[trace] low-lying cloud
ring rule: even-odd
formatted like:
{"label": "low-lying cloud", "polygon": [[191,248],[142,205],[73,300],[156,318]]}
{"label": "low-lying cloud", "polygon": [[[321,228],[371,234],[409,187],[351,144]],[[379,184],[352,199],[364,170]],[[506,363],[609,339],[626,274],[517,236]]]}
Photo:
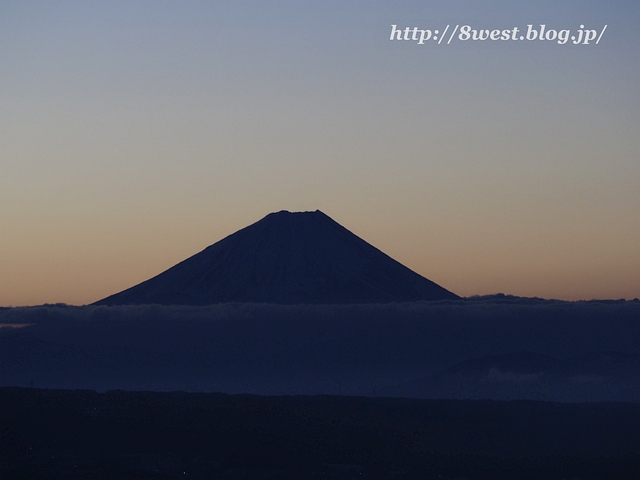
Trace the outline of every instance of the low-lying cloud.
{"label": "low-lying cloud", "polygon": [[372,305],[287,305],[231,303],[200,307],[147,305],[135,306],[74,306],[54,305],[0,309],[0,324],[30,326],[0,329],[0,384],[63,388],[227,391],[276,394],[285,393],[332,393],[369,394],[384,387],[437,372],[468,359],[511,352],[534,352],[560,358],[576,357],[591,352],[640,353],[640,302],[563,302],[532,299],[476,299]]}

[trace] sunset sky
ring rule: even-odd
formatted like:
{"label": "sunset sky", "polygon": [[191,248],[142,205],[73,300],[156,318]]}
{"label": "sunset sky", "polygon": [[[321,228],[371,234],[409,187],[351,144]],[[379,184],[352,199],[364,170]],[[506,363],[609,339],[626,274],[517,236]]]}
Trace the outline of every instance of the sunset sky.
{"label": "sunset sky", "polygon": [[[4,1],[0,2],[0,306],[52,303],[88,304],[141,282],[274,211],[319,210],[415,271],[461,296],[496,293],[572,300],[640,297],[640,5],[634,1],[269,1]],[[425,42],[389,40],[392,26],[441,30],[448,24],[483,29],[570,29],[573,36],[582,25],[599,32],[607,25],[599,43],[561,45],[554,41],[479,41]]]}

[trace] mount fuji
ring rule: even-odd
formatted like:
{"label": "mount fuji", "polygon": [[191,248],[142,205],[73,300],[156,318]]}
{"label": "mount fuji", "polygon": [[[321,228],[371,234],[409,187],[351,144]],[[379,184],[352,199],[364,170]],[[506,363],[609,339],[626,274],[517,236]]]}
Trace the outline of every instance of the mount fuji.
{"label": "mount fuji", "polygon": [[341,304],[405,302],[456,299],[456,295],[404,266],[357,236],[317,209],[315,212],[294,212],[282,211],[270,214],[259,221],[234,233],[169,269],[142,283],[98,301],[96,305],[159,304],[166,305],[204,305],[233,302],[288,304]]}

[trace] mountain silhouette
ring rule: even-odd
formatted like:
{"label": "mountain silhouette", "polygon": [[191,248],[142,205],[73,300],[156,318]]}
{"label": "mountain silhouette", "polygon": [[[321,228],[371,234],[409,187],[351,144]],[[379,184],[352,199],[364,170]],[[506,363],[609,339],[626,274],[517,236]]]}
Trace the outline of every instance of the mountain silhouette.
{"label": "mountain silhouette", "polygon": [[288,304],[334,304],[408,302],[412,301],[454,299],[459,297],[409,269],[352,233],[318,210],[314,212],[294,212],[282,211],[270,214],[259,221],[234,233],[160,274],[135,286],[96,302],[96,305],[156,304],[171,305],[205,305],[229,302],[246,302]]}

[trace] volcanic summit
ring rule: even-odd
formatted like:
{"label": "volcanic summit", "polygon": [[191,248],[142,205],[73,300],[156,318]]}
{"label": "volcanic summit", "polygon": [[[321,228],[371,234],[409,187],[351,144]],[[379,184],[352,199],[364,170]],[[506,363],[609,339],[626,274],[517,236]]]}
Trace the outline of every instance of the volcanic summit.
{"label": "volcanic summit", "polygon": [[334,304],[408,302],[412,301],[453,299],[459,297],[409,269],[355,235],[318,210],[314,212],[294,212],[282,211],[270,214],[259,221],[232,234],[151,279],[99,301],[95,305],[153,304],[174,305],[204,305],[228,302],[246,302],[288,304]]}

